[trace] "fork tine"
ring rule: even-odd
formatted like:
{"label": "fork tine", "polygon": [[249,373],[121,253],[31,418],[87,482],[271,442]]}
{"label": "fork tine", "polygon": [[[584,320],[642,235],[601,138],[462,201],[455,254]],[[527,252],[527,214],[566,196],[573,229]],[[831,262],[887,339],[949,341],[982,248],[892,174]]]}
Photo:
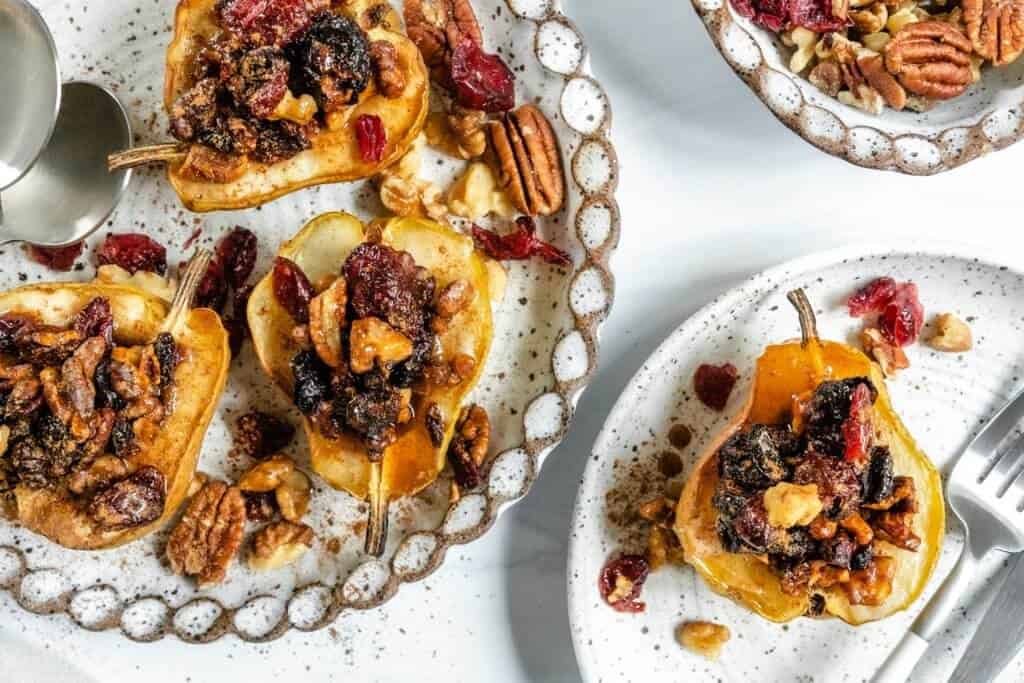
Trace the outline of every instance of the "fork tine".
{"label": "fork tine", "polygon": [[1006,435],[993,451],[992,457],[982,470],[977,482],[981,483],[990,478],[997,483],[1006,479],[1007,472],[1013,470],[1019,454],[1024,448],[1024,433],[1019,432],[1015,434],[1011,433]]}
{"label": "fork tine", "polygon": [[1001,498],[1024,469],[1024,433],[1016,437],[1000,457],[999,462],[992,472],[993,478],[993,483],[997,485],[997,498]]}

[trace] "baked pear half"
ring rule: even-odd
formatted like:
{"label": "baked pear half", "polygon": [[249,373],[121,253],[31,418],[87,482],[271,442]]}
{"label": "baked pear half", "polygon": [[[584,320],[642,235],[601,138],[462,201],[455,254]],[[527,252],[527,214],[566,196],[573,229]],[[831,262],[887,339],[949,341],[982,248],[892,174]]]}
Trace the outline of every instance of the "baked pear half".
{"label": "baked pear half", "polygon": [[217,314],[209,309],[170,308],[167,302],[132,286],[69,283],[30,285],[0,294],[0,362],[4,402],[0,483],[14,484],[4,495],[13,497],[16,519],[27,528],[67,548],[95,550],[111,548],[141,538],[166,523],[187,495],[205,433],[226,382],[230,357],[227,334]]}
{"label": "baked pear half", "polygon": [[[273,272],[256,285],[248,303],[248,319],[256,351],[265,370],[304,414],[313,470],[333,487],[370,502],[366,551],[378,555],[383,552],[389,502],[418,493],[433,482],[445,466],[447,451],[465,400],[481,376],[492,342],[492,298],[500,298],[503,271],[476,251],[472,239],[436,223],[413,218],[398,218],[365,226],[356,218],[345,213],[329,213],[314,219],[280,249]],[[290,298],[309,286],[312,290],[296,304]]]}
{"label": "baked pear half", "polygon": [[[111,169],[151,162],[167,162],[169,181],[186,207],[195,212],[251,208],[312,185],[358,180],[372,176],[404,155],[423,127],[429,108],[429,76],[418,49],[401,31],[400,19],[389,6],[362,0],[325,4],[321,10],[311,10],[303,0],[181,0],[176,9],[173,38],[167,50],[164,99],[176,143],[137,149],[111,156]],[[364,118],[374,124],[360,138]]]}
{"label": "baked pear half", "polygon": [[845,344],[818,339],[812,310],[802,290],[789,294],[801,317],[802,340],[769,346],[758,360],[748,401],[726,430],[709,446],[686,483],[676,510],[675,529],[687,559],[711,588],[771,621],[786,622],[801,616],[832,615],[854,625],[881,619],[910,606],[922,593],[938,559],[944,533],[945,515],[940,475],[919,448],[893,408],[880,368],[861,352]]}

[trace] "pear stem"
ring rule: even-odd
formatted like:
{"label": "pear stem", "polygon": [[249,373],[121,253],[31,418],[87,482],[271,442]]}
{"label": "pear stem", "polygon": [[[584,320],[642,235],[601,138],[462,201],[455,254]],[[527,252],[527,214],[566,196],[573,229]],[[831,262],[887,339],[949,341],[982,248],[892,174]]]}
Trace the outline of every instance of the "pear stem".
{"label": "pear stem", "polygon": [[799,316],[802,338],[802,346],[806,347],[810,343],[819,339],[815,315],[811,304],[805,292],[801,287],[788,293],[787,298],[797,311]]}
{"label": "pear stem", "polygon": [[108,156],[107,161],[108,171],[112,172],[124,169],[155,163],[169,163],[184,160],[187,154],[187,145],[176,143],[166,143],[155,145],[138,147],[113,153]]}
{"label": "pear stem", "polygon": [[369,507],[364,550],[367,554],[377,557],[382,556],[385,550],[388,527],[388,500],[382,489],[382,462],[372,462],[371,467],[371,473],[369,491]]}

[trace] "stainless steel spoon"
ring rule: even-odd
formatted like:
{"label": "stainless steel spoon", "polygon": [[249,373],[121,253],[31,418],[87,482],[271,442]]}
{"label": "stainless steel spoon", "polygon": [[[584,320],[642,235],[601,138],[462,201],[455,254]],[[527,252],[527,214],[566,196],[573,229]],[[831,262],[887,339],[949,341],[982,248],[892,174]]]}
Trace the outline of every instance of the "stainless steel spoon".
{"label": "stainless steel spoon", "polygon": [[61,95],[61,82],[57,52],[52,36],[45,22],[37,10],[25,0],[0,0],[0,70],[0,183],[0,190],[12,185],[28,172],[51,136],[58,114]]}
{"label": "stainless steel spoon", "polygon": [[127,114],[115,95],[101,86],[85,82],[69,82],[63,85],[59,117],[50,141],[30,171],[0,196],[0,242],[25,241],[46,246],[61,246],[82,240],[102,225],[118,203],[130,180],[131,170],[108,173],[106,167],[108,154],[132,146],[133,136]]}

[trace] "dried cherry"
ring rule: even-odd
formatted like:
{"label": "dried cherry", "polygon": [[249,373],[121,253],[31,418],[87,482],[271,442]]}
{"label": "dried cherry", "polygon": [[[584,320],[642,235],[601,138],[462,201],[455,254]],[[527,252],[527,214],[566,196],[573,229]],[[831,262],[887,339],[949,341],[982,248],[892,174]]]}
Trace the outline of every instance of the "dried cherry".
{"label": "dried cherry", "polygon": [[96,297],[75,315],[72,324],[73,329],[84,338],[102,336],[107,343],[108,347],[113,345],[113,328],[114,324],[109,301],[103,297]]}
{"label": "dried cherry", "polygon": [[223,0],[217,4],[217,13],[221,26],[238,35],[259,44],[284,45],[292,41],[310,25],[310,19],[305,0]]}
{"label": "dried cherry", "polygon": [[28,253],[33,260],[53,270],[64,272],[69,271],[73,266],[76,260],[81,254],[85,245],[83,241],[63,247],[47,247],[32,245],[28,245]]}
{"label": "dried cherry", "polygon": [[314,290],[309,280],[300,267],[291,260],[277,256],[272,275],[272,280],[274,295],[278,302],[291,316],[296,322],[303,324],[309,321],[309,304],[314,295]]}
{"label": "dried cherry", "polygon": [[110,234],[99,247],[96,252],[97,265],[106,265],[110,264],[119,266],[133,274],[139,271],[146,271],[164,275],[167,268],[166,251],[165,247],[144,234],[132,233]]}
{"label": "dried cherry", "polygon": [[773,32],[779,32],[785,29],[788,23],[789,15],[789,3],[785,0],[731,0],[732,5],[737,14],[750,20],[755,24]]}
{"label": "dried cherry", "polygon": [[567,253],[536,236],[536,225],[533,219],[525,216],[516,219],[517,230],[504,236],[473,224],[472,234],[477,247],[496,260],[523,260],[535,255],[539,256],[548,263],[555,265],[571,265],[571,259]]}
{"label": "dried cherry", "polygon": [[411,255],[381,244],[365,243],[354,249],[344,264],[343,272],[348,287],[349,305],[355,318],[378,317],[416,341],[424,334],[427,321],[426,307],[432,302],[436,284],[432,275],[424,269],[417,267]]}
{"label": "dried cherry", "polygon": [[258,241],[256,235],[250,230],[240,227],[236,227],[221,239],[216,248],[216,258],[221,262],[227,282],[230,286],[236,289],[243,287],[253,271],[257,257],[258,249]]}
{"label": "dried cherry", "polygon": [[511,110],[515,105],[515,76],[499,56],[486,53],[478,43],[468,37],[464,37],[462,41],[454,48],[451,59],[451,78],[455,88],[456,98],[459,104],[469,109],[495,113]]}
{"label": "dried cherry", "polygon": [[802,27],[816,32],[823,33],[841,30],[851,23],[846,17],[839,17],[834,14],[834,5],[833,0],[790,0],[788,4],[789,14],[789,23],[791,27]]}
{"label": "dried cherry", "polygon": [[[228,285],[223,265],[219,258],[212,258],[206,272],[197,289],[194,301],[194,307],[210,308],[218,313],[222,313],[227,300],[228,292]],[[183,271],[186,264],[182,263],[179,267]]]}
{"label": "dried cherry", "polygon": [[294,436],[295,428],[289,423],[275,416],[259,411],[254,410],[241,416],[237,419],[234,437],[234,445],[237,452],[255,459],[262,460],[280,451],[289,445]]}
{"label": "dried cherry", "polygon": [[[642,588],[649,574],[649,564],[643,556],[637,555],[624,555],[619,558],[608,562],[602,570],[599,577],[598,586],[602,597],[615,611],[630,613],[642,612],[646,607],[645,603],[639,600]],[[621,589],[620,580],[622,585],[628,586],[628,590],[623,594],[619,594]]]}
{"label": "dried cherry", "polygon": [[897,286],[896,281],[890,277],[883,277],[874,280],[858,290],[847,301],[848,310],[851,317],[862,317],[874,313],[880,313],[895,294]]}
{"label": "dried cherry", "polygon": [[718,411],[723,411],[738,379],[738,369],[731,362],[721,365],[701,364],[694,375],[694,385],[697,398],[706,406]]}
{"label": "dried cherry", "polygon": [[842,427],[845,444],[844,457],[848,462],[861,462],[867,457],[870,450],[873,431],[870,409],[873,403],[872,391],[867,384],[861,383],[854,390],[851,396],[849,414]]}
{"label": "dried cherry", "polygon": [[375,115],[363,114],[356,119],[356,135],[362,160],[367,163],[379,163],[383,158],[387,143],[387,133],[381,118]]}

